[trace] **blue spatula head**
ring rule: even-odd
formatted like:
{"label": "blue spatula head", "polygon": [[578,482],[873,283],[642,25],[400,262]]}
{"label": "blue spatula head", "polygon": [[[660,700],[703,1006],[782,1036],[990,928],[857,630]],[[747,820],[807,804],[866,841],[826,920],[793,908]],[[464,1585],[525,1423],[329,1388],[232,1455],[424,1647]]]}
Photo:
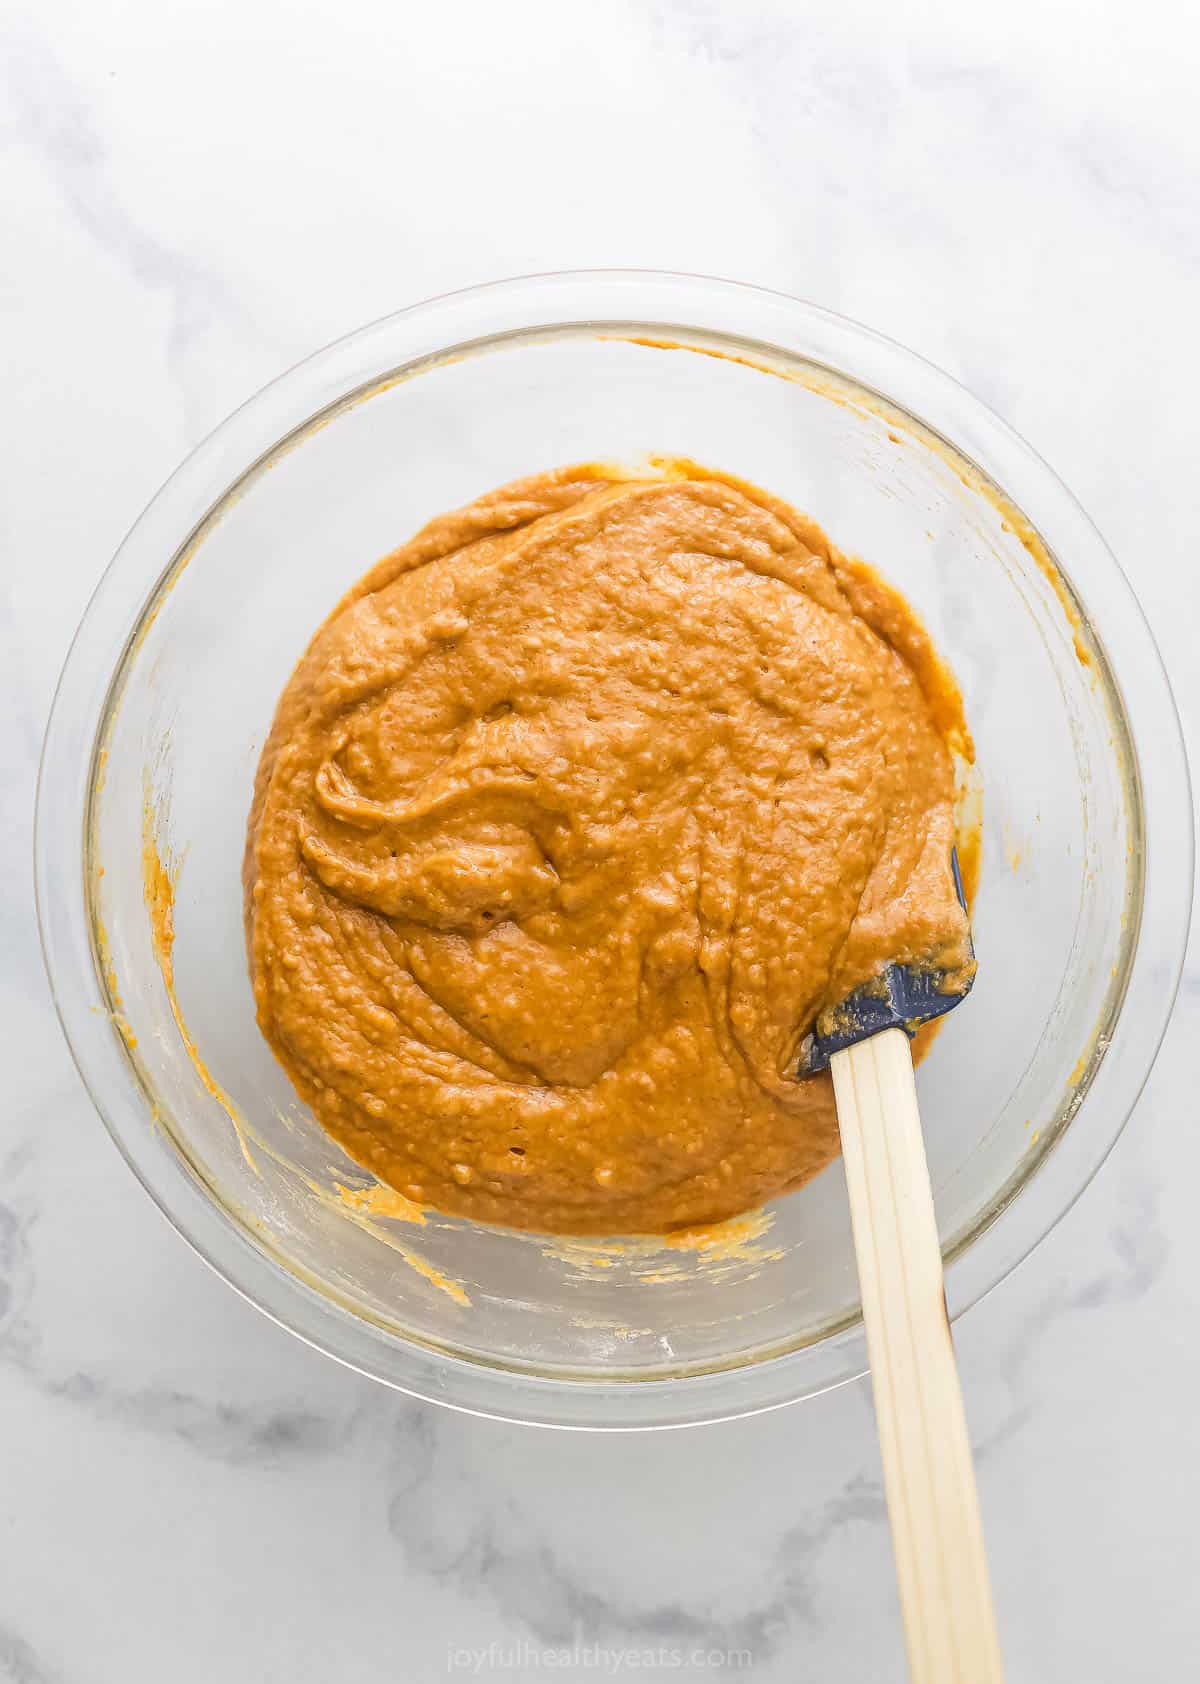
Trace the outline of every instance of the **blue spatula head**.
{"label": "blue spatula head", "polygon": [[[911,1038],[922,1025],[954,1009],[971,989],[975,973],[972,948],[969,964],[951,975],[930,965],[892,964],[837,1005],[823,1012],[800,1044],[796,1073],[800,1078],[826,1069],[833,1054],[888,1028],[899,1027]],[[963,910],[967,910],[956,850],[950,856],[956,889]]]}

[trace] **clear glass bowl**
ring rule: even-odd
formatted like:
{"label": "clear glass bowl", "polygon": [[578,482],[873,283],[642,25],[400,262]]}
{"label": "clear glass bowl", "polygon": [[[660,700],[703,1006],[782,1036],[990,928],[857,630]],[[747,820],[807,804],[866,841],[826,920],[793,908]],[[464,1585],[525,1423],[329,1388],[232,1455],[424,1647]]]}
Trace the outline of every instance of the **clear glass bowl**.
{"label": "clear glass bowl", "polygon": [[[1019,1262],[1072,1203],[1109,1150],[1146,1077],[1165,1025],[1182,961],[1191,885],[1191,808],[1184,751],[1168,684],[1135,600],[1095,528],[1043,462],[967,391],[901,347],[811,305],[735,284],[656,273],[602,272],[525,278],[436,299],[367,327],[305,361],[241,408],[182,465],[132,530],[97,590],[67,660],[46,738],[38,812],[38,895],[46,959],[60,1014],[81,1072],[120,1150],[172,1222],[230,1283],[295,1333],[356,1368],[425,1398],[517,1420],[599,1427],[679,1424],[760,1410],[828,1388],[865,1368],[843,1177],[838,1164],[725,1244],[697,1250],[541,1239],[432,1216],[424,1226],[381,1217],[337,1191],[368,1184],[299,1103],[256,1028],[243,948],[239,875],[252,772],[281,687],[308,638],[350,582],[431,515],[519,475],[571,461],[675,453],[748,477],[814,516],[840,546],[870,558],[908,595],[962,682],[984,790],[983,872],[974,915],[980,979],[920,1070],[920,1090],[953,1313],[961,1312]],[[177,871],[174,966],[181,1032],[154,948],[142,860],[146,824]]]}

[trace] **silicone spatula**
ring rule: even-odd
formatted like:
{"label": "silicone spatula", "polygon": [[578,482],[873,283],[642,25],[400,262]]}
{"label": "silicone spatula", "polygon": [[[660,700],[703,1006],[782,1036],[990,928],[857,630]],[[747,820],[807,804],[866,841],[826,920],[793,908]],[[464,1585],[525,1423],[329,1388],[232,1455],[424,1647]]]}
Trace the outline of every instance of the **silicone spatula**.
{"label": "silicone spatula", "polygon": [[941,1254],[920,1120],[910,1042],[918,1026],[958,1005],[967,989],[920,967],[893,965],[876,981],[824,1016],[800,1049],[800,1075],[829,1065],[833,1076],[860,1283],[878,1431],[911,1676],[915,1684],[1001,1684],[1003,1675],[972,1458],[945,1299]]}

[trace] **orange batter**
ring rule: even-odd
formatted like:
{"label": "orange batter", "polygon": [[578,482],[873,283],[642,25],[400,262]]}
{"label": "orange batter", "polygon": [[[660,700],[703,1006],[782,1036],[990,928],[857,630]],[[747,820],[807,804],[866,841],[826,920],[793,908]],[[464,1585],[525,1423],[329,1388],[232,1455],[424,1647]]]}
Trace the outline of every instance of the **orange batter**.
{"label": "orange batter", "polygon": [[867,568],[840,555],[810,521],[753,487],[685,463],[657,478],[633,478],[599,466],[570,467],[514,483],[436,521],[369,571],[319,630],[284,692],[258,770],[246,859],[248,937],[259,1024],[301,1096],[346,1151],[410,1200],[489,1222],[564,1233],[653,1232],[726,1218],[809,1179],[839,1150],[830,1079],[793,1080],[789,1064],[814,1017],[893,959],[965,966],[967,926],[951,879],[954,780],[949,742],[967,743],[957,693],[908,607]]}

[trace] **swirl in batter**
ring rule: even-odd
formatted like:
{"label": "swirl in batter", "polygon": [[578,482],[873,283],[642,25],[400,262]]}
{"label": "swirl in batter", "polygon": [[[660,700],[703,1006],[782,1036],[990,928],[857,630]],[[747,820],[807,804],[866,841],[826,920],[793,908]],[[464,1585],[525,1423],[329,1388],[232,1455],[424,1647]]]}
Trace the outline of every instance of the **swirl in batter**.
{"label": "swirl in batter", "polygon": [[810,521],[749,485],[682,463],[652,478],[584,465],[521,480],[435,521],[361,579],[317,633],[283,694],[258,772],[246,857],[247,927],[259,1025],[300,1095],[348,1153],[409,1199],[483,1221],[562,1233],[651,1232],[726,1218],[813,1177],[839,1150],[830,1079],[791,1080],[788,1061],[815,1016],[893,959],[963,966],[967,925],[951,877],[955,787],[950,746],[967,744],[956,692],[907,606],[867,568],[840,555]]}

